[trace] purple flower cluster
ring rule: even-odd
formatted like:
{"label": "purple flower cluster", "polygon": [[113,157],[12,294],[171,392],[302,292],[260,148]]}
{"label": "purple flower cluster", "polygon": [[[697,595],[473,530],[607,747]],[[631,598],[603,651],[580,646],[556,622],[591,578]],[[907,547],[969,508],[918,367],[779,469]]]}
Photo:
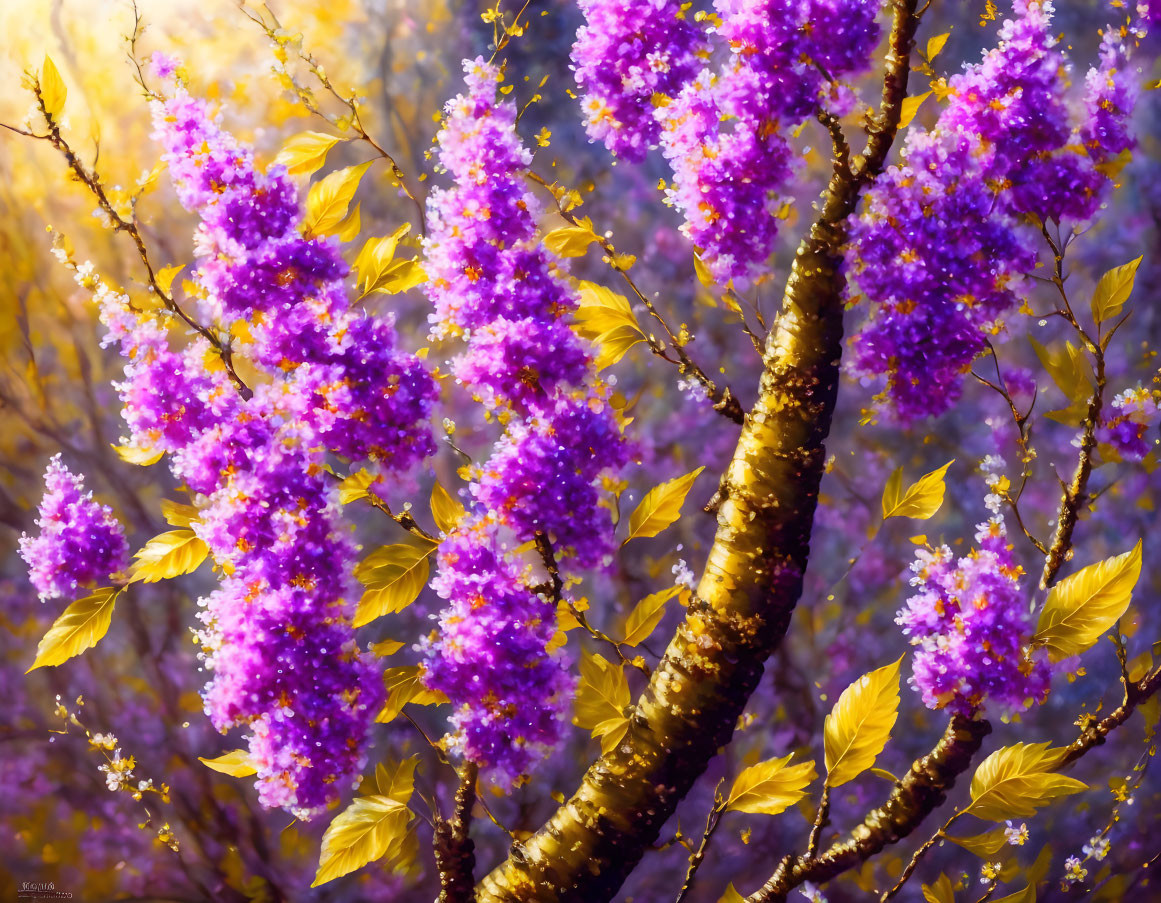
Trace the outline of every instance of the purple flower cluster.
{"label": "purple flower cluster", "polygon": [[359,654],[350,620],[357,589],[352,576],[355,550],[340,521],[336,484],[326,464],[328,452],[404,469],[434,449],[427,421],[437,393],[434,381],[416,358],[396,350],[392,323],[353,311],[342,282],[348,273],[333,239],[303,237],[297,191],[281,168],[257,169],[251,151],[225,132],[203,103],[179,86],[172,97],[154,104],[155,127],[182,203],[201,217],[197,233],[201,314],[214,328],[250,338],[238,347],[262,375],[249,398],[237,392],[223,364],[203,337],[176,349],[164,324],[103,284],[87,263],[77,268],[78,282],[93,291],[108,331],[105,344],[117,342],[127,362],[120,391],[132,447],[169,452],[172,472],[196,495],[200,516],[192,525],[225,575],[220,588],[202,601],[201,655],[213,676],[203,692],[207,713],[216,728],[246,727],[261,801],[307,818],[324,809],[363,769],[367,733],[384,691],[373,663]]}
{"label": "purple flower cluster", "polygon": [[435,451],[427,421],[438,393],[433,379],[415,356],[397,351],[392,322],[353,310],[344,283],[349,272],[334,238],[302,236],[298,192],[283,168],[256,169],[251,149],[242,146],[209,115],[205,102],[178,88],[172,98],[154,105],[155,138],[161,142],[182,205],[200,215],[195,247],[200,261],[197,279],[207,299],[202,311],[224,326],[244,318],[254,338],[253,357],[265,369],[284,378],[287,392],[299,396],[297,412],[327,448],[349,459],[370,458],[402,469]]}
{"label": "purple flower cluster", "polygon": [[67,598],[75,595],[80,587],[95,587],[127,566],[128,550],[123,528],[108,506],[100,505],[84,487],[83,477],[70,473],[58,454],[52,458],[45,472],[45,489],[36,523],[41,531],[36,537],[22,534],[19,543],[20,555],[28,565],[30,578],[42,601],[54,598]]}
{"label": "purple flower cluster", "polygon": [[903,421],[943,412],[959,398],[964,374],[991,336],[1002,332],[1004,316],[1017,304],[1022,275],[1035,267],[1038,220],[1087,220],[1096,213],[1109,181],[1099,164],[1133,146],[1127,127],[1133,96],[1125,81],[1124,43],[1106,36],[1100,67],[1089,75],[1086,102],[1093,114],[1081,133],[1070,126],[1066,100],[1067,60],[1051,33],[1051,4],[1045,0],[1017,0],[1016,17],[1003,25],[998,46],[949,82],[950,102],[931,131],[912,132],[904,148],[904,161],[884,174],[867,195],[864,212],[852,225],[849,258],[859,286],[873,305],[873,314],[858,337],[854,365],[864,375],[885,376],[892,407]]}
{"label": "purple flower cluster", "polygon": [[455,708],[453,745],[504,783],[516,782],[535,762],[534,750],[550,748],[561,737],[568,675],[564,658],[546,648],[555,630],[555,605],[529,589],[527,574],[501,540],[501,534],[523,544],[543,532],[563,564],[576,569],[604,565],[613,548],[611,519],[599,505],[598,478],[625,465],[631,452],[604,389],[587,381],[590,353],[564,320],[577,301],[561,274],[562,263],[536,240],[539,205],[522,181],[531,158],[515,133],[515,105],[497,100],[498,69],[480,59],[464,62],[468,92],[448,102],[444,126],[437,138],[440,162],[455,180],[451,188],[434,190],[429,200],[429,232],[425,247],[434,336],[464,335],[468,349],[452,363],[453,374],[492,410],[499,410],[508,429],[488,461],[476,470],[469,490],[476,504],[467,521],[443,544],[435,586],[450,604],[441,617],[441,633],[428,644],[427,685],[446,693]]}
{"label": "purple flower cluster", "polygon": [[1158,393],[1139,386],[1120,393],[1112,402],[1110,411],[1106,411],[1097,432],[1097,441],[1110,447],[1123,459],[1131,461],[1140,461],[1148,455],[1153,445],[1146,437],[1161,419],[1161,409],[1158,405]]}
{"label": "purple flower cluster", "polygon": [[673,170],[673,183],[666,196],[685,216],[684,232],[700,250],[704,261],[716,280],[744,282],[769,255],[777,234],[780,193],[794,170],[795,156],[788,135],[823,106],[842,111],[852,96],[834,81],[865,66],[878,37],[877,0],[716,0],[720,21],[714,33],[729,48],[728,59],[718,68],[705,67],[670,103],[660,105],[655,114],[663,127],[662,149]]}
{"label": "purple flower cluster", "polygon": [[438,654],[430,663],[429,683],[446,693],[457,707],[450,720],[455,730],[450,742],[454,750],[473,761],[490,765],[503,782],[513,781],[530,771],[538,759],[561,739],[561,710],[573,686],[562,656],[546,651],[556,630],[555,605],[528,588],[529,576],[504,549],[493,523],[478,521],[447,537],[440,549],[438,574],[432,585],[449,604],[440,615]]}
{"label": "purple flower cluster", "polygon": [[660,128],[653,114],[659,101],[674,97],[696,74],[700,66],[698,55],[703,48],[704,36],[690,18],[689,4],[676,0],[581,0],[579,5],[587,23],[579,29],[572,51],[573,68],[578,86],[582,89],[586,129],[592,141],[602,141],[611,152],[631,162],[640,162],[660,138]]}
{"label": "purple flower cluster", "polygon": [[1027,596],[1021,586],[1022,569],[1014,560],[1002,517],[998,515],[979,525],[976,537],[979,547],[957,561],[949,547],[918,551],[911,584],[918,589],[895,619],[915,647],[912,682],[928,707],[969,715],[991,701],[1008,710],[1021,709],[1044,699],[1049,689],[1050,669],[1043,654],[1033,656],[1028,647],[1032,632]]}

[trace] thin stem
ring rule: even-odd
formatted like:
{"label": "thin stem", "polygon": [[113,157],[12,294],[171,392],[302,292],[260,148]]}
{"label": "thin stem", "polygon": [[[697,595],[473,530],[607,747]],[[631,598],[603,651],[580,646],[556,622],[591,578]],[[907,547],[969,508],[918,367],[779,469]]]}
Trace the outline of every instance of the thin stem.
{"label": "thin stem", "polygon": [[823,829],[829,824],[830,796],[830,785],[824,785],[819,805],[809,838],[807,850],[805,855],[805,859],[813,859],[817,853]]}
{"label": "thin stem", "polygon": [[707,816],[705,828],[699,846],[691,855],[683,884],[676,898],[674,903],[683,903],[693,886],[697,872],[704,860],[711,839],[719,824],[726,805],[726,800],[720,793],[724,778],[715,789],[714,804]]}
{"label": "thin stem", "polygon": [[611,646],[623,665],[635,666],[647,676],[652,674],[648,664],[636,657],[632,658],[625,655],[622,644],[590,624],[583,611],[579,609],[571,598],[566,598],[563,593],[563,583],[550,539],[544,531],[537,531],[534,537],[534,543],[548,573],[549,584],[533,588],[547,595],[558,605],[563,602],[579,625],[592,637]]}
{"label": "thin stem", "polygon": [[947,832],[955,821],[959,818],[962,812],[957,811],[949,818],[947,822],[924,843],[916,851],[896,883],[891,889],[883,893],[879,899],[879,903],[885,903],[899,892],[915,871],[920,861],[930,848],[947,836]]}

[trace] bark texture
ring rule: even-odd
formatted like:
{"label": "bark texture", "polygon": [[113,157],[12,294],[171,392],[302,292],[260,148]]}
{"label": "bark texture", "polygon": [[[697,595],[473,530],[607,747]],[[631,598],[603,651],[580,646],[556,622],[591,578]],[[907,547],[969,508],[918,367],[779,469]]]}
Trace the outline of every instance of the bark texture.
{"label": "bark texture", "polygon": [[512,847],[509,858],[484,878],[477,890],[479,903],[598,903],[610,900],[718,750],[730,741],[738,716],[758,682],[766,659],[782,639],[801,592],[828,433],[837,393],[843,326],[842,243],[862,188],[882,169],[896,132],[908,78],[918,0],[892,0],[894,17],[880,112],[870,124],[865,152],[848,162],[844,148],[836,147],[836,163],[818,218],[799,247],[777,319],[767,338],[758,400],[745,420],[734,456],[723,478],[716,538],[694,600],[634,710],[625,740],[591,766],[577,790],[534,837]]}

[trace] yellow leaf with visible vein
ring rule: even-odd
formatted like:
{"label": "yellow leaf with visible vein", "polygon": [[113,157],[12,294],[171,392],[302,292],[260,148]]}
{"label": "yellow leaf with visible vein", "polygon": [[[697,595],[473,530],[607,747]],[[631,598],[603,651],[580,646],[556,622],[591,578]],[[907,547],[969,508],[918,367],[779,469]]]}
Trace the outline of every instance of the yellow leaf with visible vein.
{"label": "yellow leaf with visible vein", "polygon": [[377,764],[375,774],[376,786],[380,795],[386,796],[405,806],[408,804],[414,789],[414,781],[418,760],[418,753],[400,761],[389,760]]}
{"label": "yellow leaf with visible vein", "polygon": [[1020,743],[995,751],[982,762],[973,776],[970,789],[971,803],[964,812],[983,819],[997,822],[1018,817],[1031,817],[1041,807],[1058,797],[1084,791],[1088,786],[1079,780],[1053,773],[1065,751],[1045,743],[1034,744]]}
{"label": "yellow leaf with visible vein", "polygon": [[561,257],[579,257],[585,254],[590,244],[599,239],[592,228],[591,220],[587,217],[578,221],[578,225],[570,225],[553,230],[544,236],[544,245],[551,251]]}
{"label": "yellow leaf with visible vein", "polygon": [[627,618],[625,624],[623,645],[633,647],[647,639],[657,627],[664,615],[666,602],[680,592],[682,587],[676,585],[647,596],[639,601]]}
{"label": "yellow leaf with visible vein", "polygon": [[450,534],[466,513],[464,505],[456,498],[451,495],[437,480],[433,487],[430,501],[433,518],[438,529],[445,534]]}
{"label": "yellow leaf with visible vein", "polygon": [[614,328],[596,338],[594,342],[598,347],[598,354],[594,363],[595,371],[600,371],[619,362],[630,349],[644,340],[635,328],[623,325]]}
{"label": "yellow leaf with visible vein", "polygon": [[580,681],[576,690],[573,724],[583,729],[591,731],[591,735],[602,741],[602,750],[606,752],[618,743],[628,729],[628,719],[624,712],[631,700],[629,686],[622,668],[612,664],[599,655],[582,651],[580,666]]}
{"label": "yellow leaf with visible vein", "polygon": [[323,166],[330,149],[337,143],[346,139],[314,131],[306,131],[290,138],[276,157],[274,163],[284,165],[290,175],[311,175]]}
{"label": "yellow leaf with visible vein", "polygon": [[353,625],[358,628],[386,614],[402,611],[416,600],[426,584],[430,572],[429,557],[436,546],[429,543],[423,546],[402,543],[382,547],[369,555],[355,570],[355,575],[366,587],[355,614]]}
{"label": "yellow leaf with visible vein", "polygon": [[344,478],[338,487],[339,500],[341,504],[346,504],[369,497],[369,487],[374,482],[375,476],[365,469],[361,469]]}
{"label": "yellow leaf with visible vein", "polygon": [[55,120],[63,110],[67,95],[67,88],[56,67],[50,57],[46,55],[43,64],[39,81],[42,102],[46,113]]}
{"label": "yellow leaf with visible vein", "polygon": [[864,675],[845,689],[824,721],[825,764],[827,771],[826,785],[837,788],[872,767],[888,740],[898,717],[901,657],[897,661]]}
{"label": "yellow leaf with visible vein", "polygon": [[375,721],[382,723],[388,723],[398,716],[406,704],[428,705],[445,703],[449,701],[443,692],[428,689],[422,682],[422,669],[418,666],[403,666],[387,669],[384,673],[384,683],[388,695],[384,706],[377,715]]}
{"label": "yellow leaf with visible vein", "polygon": [[411,223],[405,223],[389,236],[368,239],[354,262],[354,267],[361,295],[377,292],[388,294],[393,294],[405,291],[425,281],[426,276],[419,262],[413,259],[394,259],[399,242],[411,229]]}
{"label": "yellow leaf with visible vein", "polygon": [[115,602],[120,590],[112,587],[97,589],[93,594],[71,603],[56,620],[39,643],[35,660],[29,671],[42,667],[57,666],[91,648],[108,632]]}
{"label": "yellow leaf with visible vein", "polygon": [[1124,307],[1134,287],[1135,278],[1143,257],[1139,257],[1128,263],[1112,269],[1105,273],[1098,282],[1091,303],[1091,308],[1094,319],[1099,323],[1118,316]]}
{"label": "yellow leaf with visible vein", "polygon": [[319,886],[385,857],[394,860],[403,849],[412,815],[409,809],[396,800],[383,794],[357,798],[331,822],[323,836],[319,867],[311,887]]}
{"label": "yellow leaf with visible vein", "polygon": [[236,749],[213,759],[199,757],[199,761],[215,771],[234,777],[246,777],[257,773],[257,768],[253,762],[247,750]]}
{"label": "yellow leaf with visible vein", "polygon": [[1140,540],[1132,550],[1089,566],[1062,580],[1052,588],[1040,614],[1033,643],[1046,645],[1051,661],[1056,662],[1087,650],[1124,615],[1131,601],[1133,590],[1139,578],[1142,564],[1142,544]]}
{"label": "yellow leaf with visible vein", "polygon": [[132,569],[132,581],[150,583],[191,573],[197,569],[208,556],[208,546],[189,529],[180,529],[161,534],[153,538],[134,556],[137,560]]}
{"label": "yellow leaf with visible vein", "polygon": [[343,221],[362,177],[374,161],[369,161],[363,164],[338,170],[312,186],[308,194],[303,222],[304,234],[309,237],[329,234],[337,229]]}
{"label": "yellow leaf with visible vein", "polygon": [[162,514],[167,523],[177,527],[188,528],[193,523],[200,519],[200,513],[197,508],[191,505],[180,503],[164,498],[161,503]]}
{"label": "yellow leaf with visible vein", "polygon": [[578,285],[580,300],[577,308],[574,313],[575,331],[591,341],[596,341],[603,335],[620,327],[626,327],[634,331],[644,340],[645,336],[641,329],[627,299],[596,283],[581,281]]}
{"label": "yellow leaf with visible vein", "polygon": [[946,472],[955,459],[953,459],[941,467],[925,475],[905,490],[902,489],[902,467],[897,468],[888,480],[882,498],[883,520],[893,517],[907,517],[917,519],[928,519],[938,512],[944,500]]}
{"label": "yellow leaf with visible vein", "polygon": [[635,538],[656,536],[679,519],[683,504],[698,475],[703,471],[705,467],[699,467],[690,473],[660,484],[649,491],[629,517],[629,533],[623,544]]}
{"label": "yellow leaf with visible vein", "polygon": [[947,839],[986,861],[991,861],[1009,842],[1006,832],[1007,828],[1002,825],[980,834],[964,837],[958,837],[947,835]]}
{"label": "yellow leaf with visible vein", "polygon": [[805,788],[816,778],[815,763],[811,761],[790,766],[791,754],[780,759],[772,759],[742,770],[735,780],[728,795],[725,811],[739,811],[754,814],[776,815],[798,802],[805,796]]}

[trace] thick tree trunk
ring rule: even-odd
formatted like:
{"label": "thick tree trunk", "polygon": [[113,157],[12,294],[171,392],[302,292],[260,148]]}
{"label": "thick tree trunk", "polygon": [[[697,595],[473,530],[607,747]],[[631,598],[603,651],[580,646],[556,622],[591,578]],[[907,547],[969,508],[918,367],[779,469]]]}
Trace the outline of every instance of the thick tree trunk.
{"label": "thick tree trunk", "polygon": [[824,446],[836,400],[841,353],[844,281],[839,268],[847,223],[863,186],[881,170],[897,129],[900,106],[905,97],[918,0],[893,0],[894,20],[880,115],[871,125],[867,150],[848,165],[843,148],[824,198],[822,211],[797,253],[779,315],[767,339],[759,399],[745,421],[735,454],[725,475],[716,536],[695,599],[634,710],[625,740],[591,766],[577,791],[533,838],[513,846],[510,857],[480,883],[479,903],[506,901],[592,903],[610,900],[718,750],[730,741],[738,716],[758,682],[766,659],[784,636],[801,591],[825,454]]}

